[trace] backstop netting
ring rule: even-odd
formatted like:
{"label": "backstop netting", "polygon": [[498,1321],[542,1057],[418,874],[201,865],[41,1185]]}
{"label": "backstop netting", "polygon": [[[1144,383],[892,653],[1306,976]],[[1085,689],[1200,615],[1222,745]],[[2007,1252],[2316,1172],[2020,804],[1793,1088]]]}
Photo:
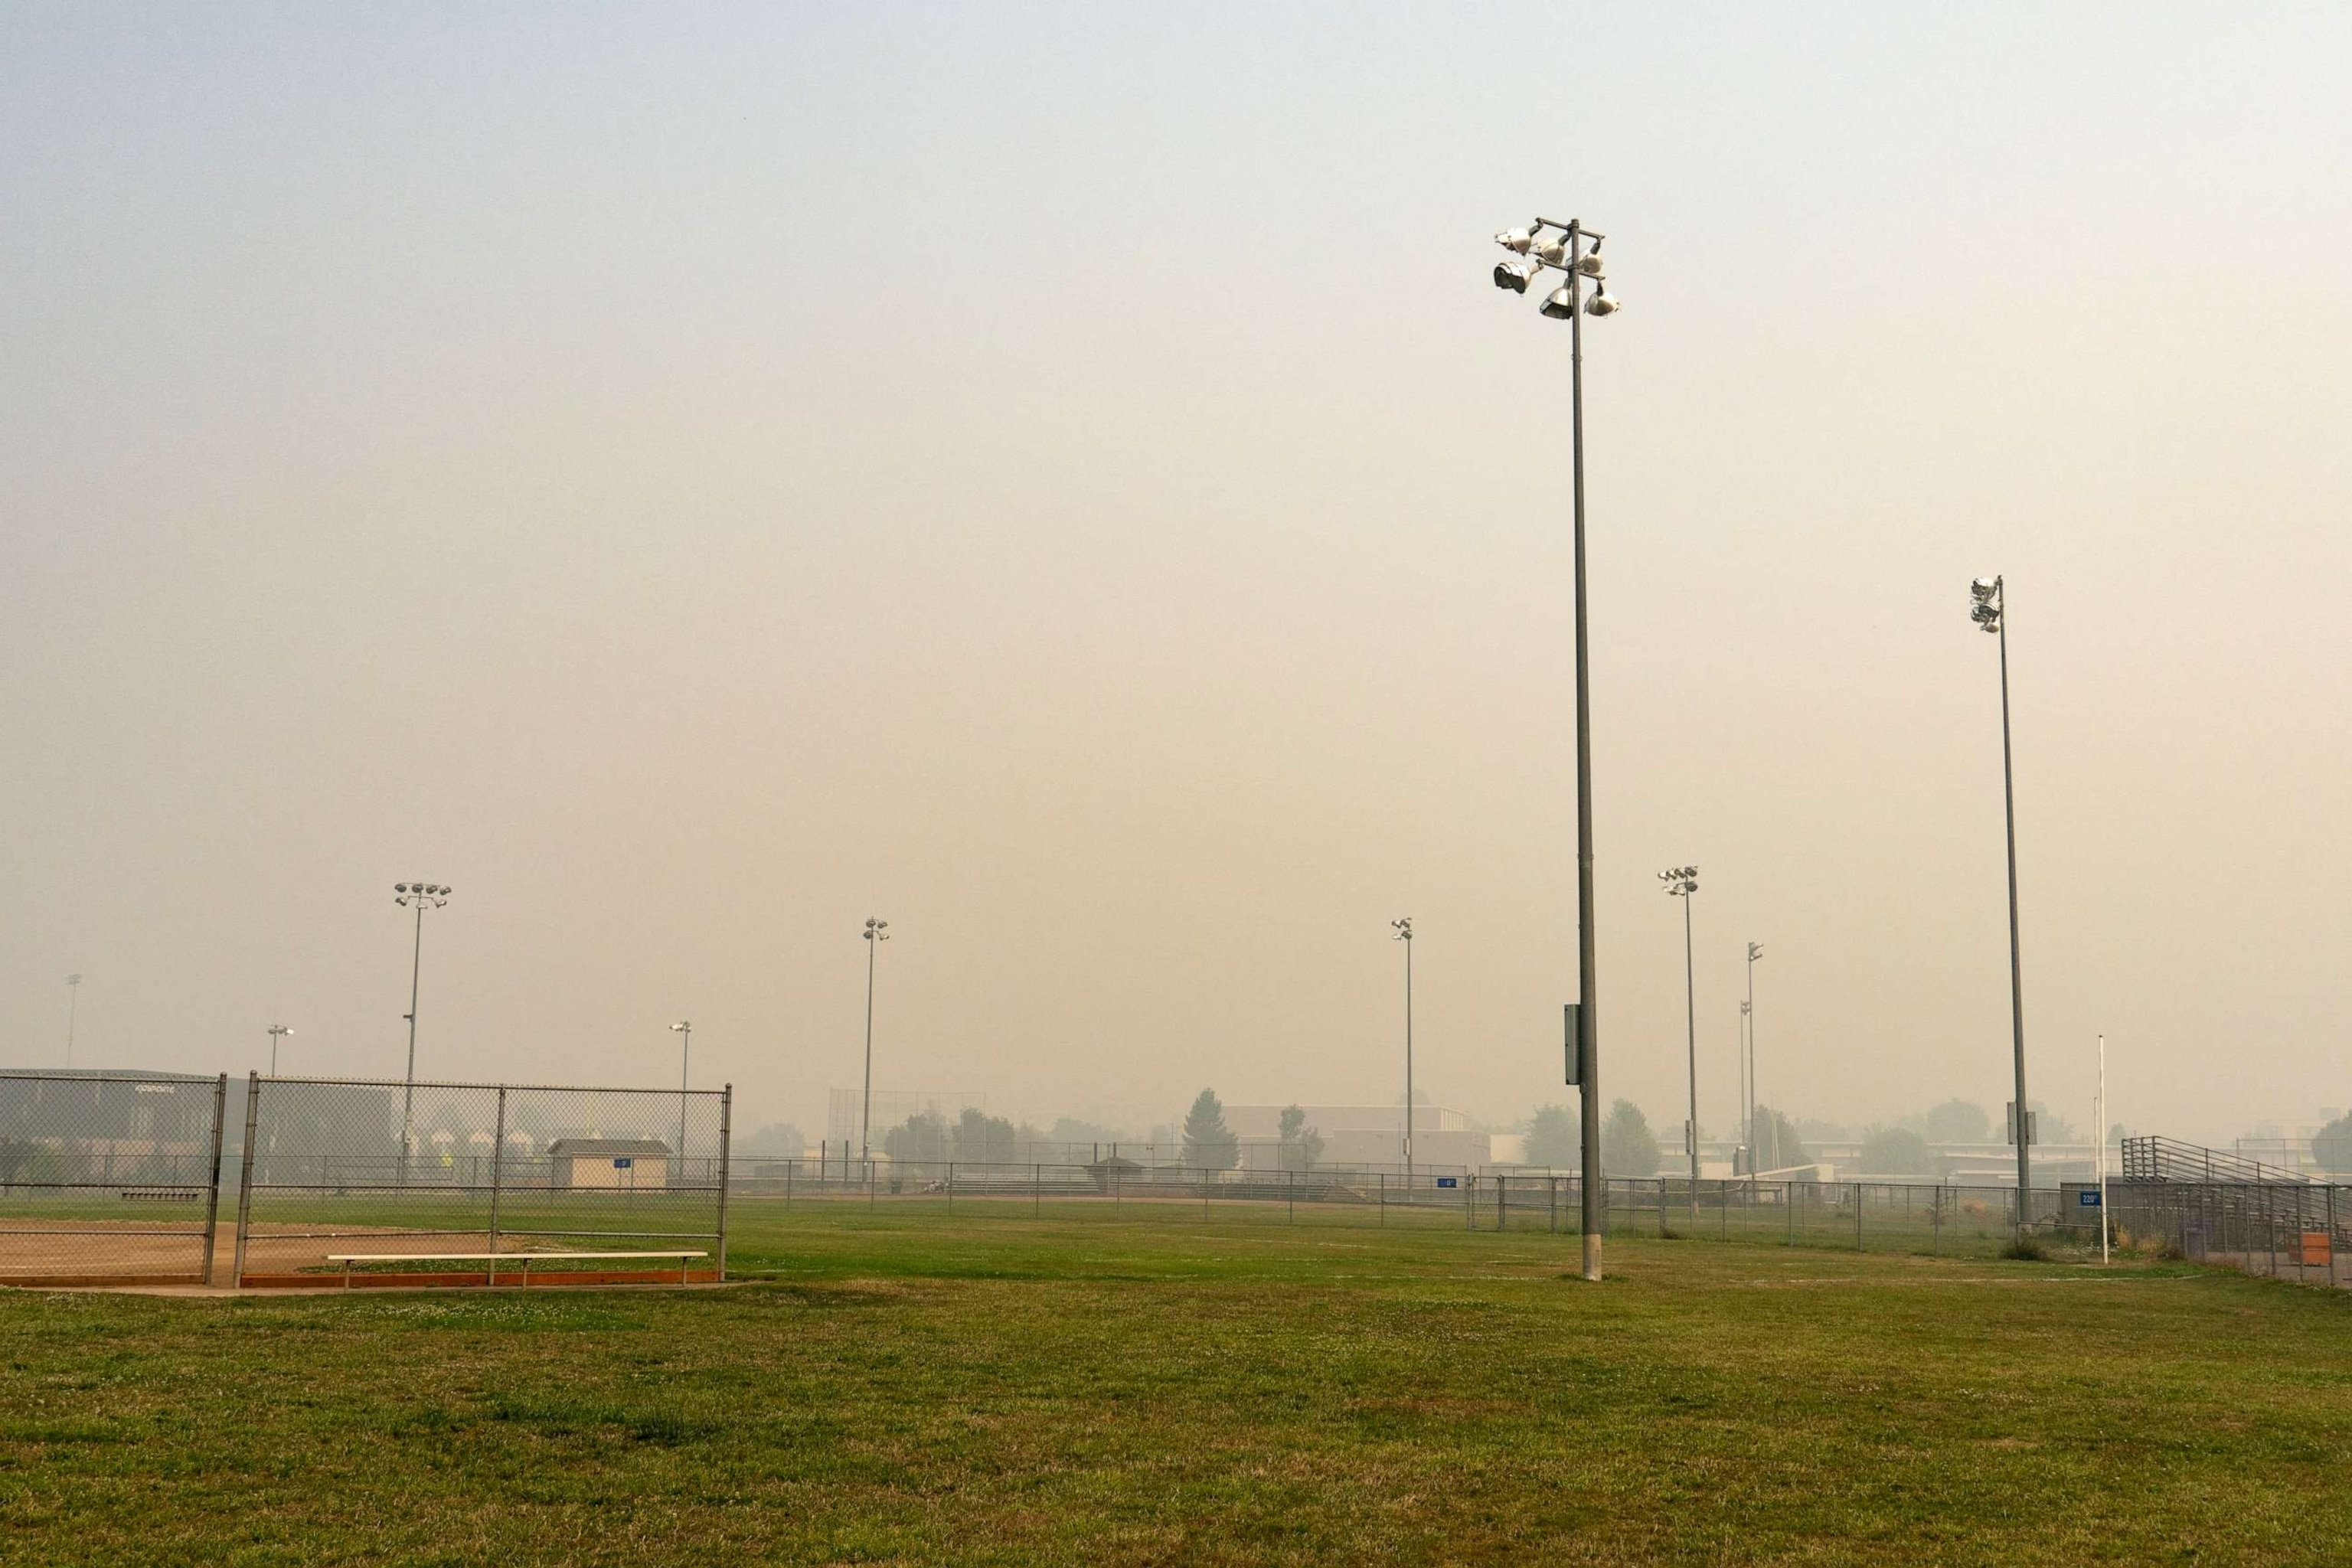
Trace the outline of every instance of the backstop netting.
{"label": "backstop netting", "polygon": [[202,1283],[211,1273],[217,1208],[225,1079],[105,1071],[72,1073],[0,1070],[0,1284]]}
{"label": "backstop netting", "polygon": [[730,1090],[668,1090],[254,1078],[248,1098],[236,1272],[242,1284],[623,1282],[660,1278],[688,1281],[723,1279]]}

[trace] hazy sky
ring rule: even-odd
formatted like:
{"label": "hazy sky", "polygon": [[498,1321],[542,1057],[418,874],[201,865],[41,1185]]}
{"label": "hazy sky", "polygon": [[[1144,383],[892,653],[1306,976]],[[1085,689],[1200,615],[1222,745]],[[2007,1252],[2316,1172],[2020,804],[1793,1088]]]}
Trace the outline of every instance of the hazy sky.
{"label": "hazy sky", "polygon": [[2095,1032],[2107,1031],[2119,1120],[2200,1140],[2347,1102],[2352,512],[2352,24],[2337,7],[1920,7],[0,6],[0,1061],[60,1058],[69,971],[83,972],[78,1062],[244,1072],[282,1014],[293,1068],[397,1077],[412,934],[390,884],[414,875],[456,887],[425,932],[422,1076],[675,1082],[677,1017],[697,1022],[695,1080],[740,1086],[739,1127],[789,1116],[818,1136],[826,1088],[857,1081],[867,915],[892,921],[880,976],[877,1084],[984,1089],[999,1110],[1166,1118],[1204,1083],[1233,1100],[1389,1100],[1401,1093],[1399,914],[1417,918],[1418,1080],[1437,1100],[1500,1120],[1559,1097],[1559,1008],[1576,983],[1565,329],[1488,285],[1493,230],[1543,214],[1602,227],[1624,311],[1587,334],[1602,1036],[1608,1085],[1671,1126],[1685,1091],[1682,921],[1653,873],[1696,861],[1702,1120],[1728,1125],[1743,942],[1756,939],[1762,1093],[1797,1113],[1860,1120],[2010,1092],[1996,648],[1968,623],[1968,579],[2008,574],[2032,1091],[2086,1121]]}

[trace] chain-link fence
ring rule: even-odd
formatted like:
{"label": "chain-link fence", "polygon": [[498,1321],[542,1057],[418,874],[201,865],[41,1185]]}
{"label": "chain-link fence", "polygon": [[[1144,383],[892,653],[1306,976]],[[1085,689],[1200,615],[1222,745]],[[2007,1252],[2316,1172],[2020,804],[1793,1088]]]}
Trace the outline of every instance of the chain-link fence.
{"label": "chain-link fence", "polygon": [[219,1201],[225,1077],[199,1078],[108,1072],[0,1072],[0,1284],[205,1283],[212,1275]]}
{"label": "chain-link fence", "polygon": [[2229,1266],[2251,1274],[2334,1286],[2352,1286],[2352,1266],[2338,1266],[2337,1258],[2352,1241],[2352,1193],[2335,1185],[2298,1181],[2171,1181],[2139,1179],[2109,1183],[2106,1195],[2113,1226],[2127,1243],[2155,1242],[2191,1260]]}
{"label": "chain-link fence", "polygon": [[660,1090],[256,1078],[247,1089],[235,1272],[241,1285],[690,1282],[724,1279],[730,1090]]}
{"label": "chain-link fence", "polygon": [[[1120,1216],[1373,1227],[1389,1226],[1574,1233],[1580,1228],[1581,1181],[1572,1173],[1517,1171],[1387,1171],[1319,1167],[1294,1172],[1210,1172],[1118,1157],[1080,1163],[752,1159],[737,1165],[733,1191],[751,1215],[774,1205],[860,1205],[878,1213],[1116,1219]],[[1660,1179],[1610,1179],[1604,1194],[1608,1230],[1616,1234],[1990,1257],[2013,1245],[2019,1232],[2014,1187],[1890,1183]],[[2054,1189],[2029,1194],[2026,1229],[2046,1238],[2095,1244],[2096,1211],[2084,1223]]]}

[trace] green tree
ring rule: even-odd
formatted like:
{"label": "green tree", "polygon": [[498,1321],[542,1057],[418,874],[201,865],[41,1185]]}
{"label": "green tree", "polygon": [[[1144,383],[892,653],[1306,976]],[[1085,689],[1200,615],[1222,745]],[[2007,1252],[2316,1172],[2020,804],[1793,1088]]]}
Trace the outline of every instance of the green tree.
{"label": "green tree", "polygon": [[1183,1164],[1201,1172],[1230,1170],[1239,1163],[1238,1140],[1223,1121],[1222,1103],[1212,1089],[1203,1088],[1186,1116],[1182,1130]]}
{"label": "green tree", "polygon": [[796,1157],[802,1154],[808,1145],[799,1127],[790,1122],[770,1124],[732,1142],[731,1148],[734,1152],[744,1156]]}
{"label": "green tree", "polygon": [[953,1159],[979,1163],[1008,1163],[1016,1160],[1016,1130],[1009,1120],[991,1117],[974,1106],[964,1109],[952,1132]]}
{"label": "green tree", "polygon": [[2326,1124],[2312,1139],[2312,1152],[2316,1162],[2322,1168],[2334,1173],[2352,1172],[2352,1113],[2347,1113]]}
{"label": "green tree", "polygon": [[1991,1140],[1993,1130],[1990,1116],[1983,1107],[1954,1098],[1927,1111],[1923,1131],[1927,1142],[1937,1144],[1983,1143]]}
{"label": "green tree", "polygon": [[1874,1126],[1867,1130],[1860,1146],[1859,1162],[1863,1172],[1873,1174],[1908,1175],[1927,1175],[1937,1173],[1937,1162],[1921,1134],[1904,1127]]}
{"label": "green tree", "polygon": [[1752,1150],[1756,1170],[1768,1172],[1813,1163],[1812,1157],[1797,1134],[1794,1126],[1785,1114],[1763,1104],[1757,1105]]}
{"label": "green tree", "polygon": [[909,1116],[902,1125],[886,1130],[883,1152],[894,1162],[940,1162],[950,1158],[948,1147],[949,1130],[942,1118],[934,1111],[921,1111]]}
{"label": "green tree", "polygon": [[1629,1100],[1621,1099],[1614,1101],[1601,1129],[1601,1153],[1604,1171],[1611,1175],[1639,1177],[1654,1176],[1663,1163],[1663,1153],[1644,1114]]}
{"label": "green tree", "polygon": [[1278,1125],[1280,1146],[1278,1152],[1280,1168],[1288,1171],[1305,1171],[1312,1168],[1323,1152],[1324,1142],[1316,1128],[1306,1125],[1304,1109],[1295,1104],[1281,1111]]}
{"label": "green tree", "polygon": [[1557,1168],[1574,1168],[1580,1163],[1581,1128],[1576,1113],[1562,1104],[1549,1104],[1538,1109],[1530,1121],[1526,1146],[1526,1163]]}

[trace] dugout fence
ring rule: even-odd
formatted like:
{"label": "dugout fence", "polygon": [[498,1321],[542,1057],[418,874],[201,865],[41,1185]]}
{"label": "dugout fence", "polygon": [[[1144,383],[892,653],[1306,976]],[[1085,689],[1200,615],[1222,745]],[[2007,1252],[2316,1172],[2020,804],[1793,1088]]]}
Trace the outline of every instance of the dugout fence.
{"label": "dugout fence", "polygon": [[219,1208],[226,1079],[104,1071],[70,1072],[0,1071],[0,1285],[39,1286],[201,1283],[212,1278]]}
{"label": "dugout fence", "polygon": [[255,1077],[247,1083],[233,1276],[244,1287],[712,1282],[725,1279],[731,1092]]}

